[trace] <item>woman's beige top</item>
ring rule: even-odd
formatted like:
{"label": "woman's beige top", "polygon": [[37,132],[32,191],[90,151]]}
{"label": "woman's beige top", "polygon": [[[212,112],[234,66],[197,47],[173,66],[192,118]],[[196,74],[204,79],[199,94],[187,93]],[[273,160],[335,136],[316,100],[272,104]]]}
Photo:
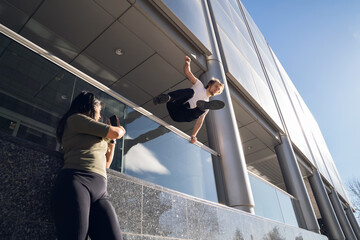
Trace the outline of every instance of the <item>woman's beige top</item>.
{"label": "woman's beige top", "polygon": [[67,119],[62,140],[62,144],[64,151],[64,164],[63,169],[76,169],[88,171],[100,174],[106,178],[106,159],[107,143],[104,139],[109,131],[110,126],[106,124],[97,121],[83,114],[74,114]]}

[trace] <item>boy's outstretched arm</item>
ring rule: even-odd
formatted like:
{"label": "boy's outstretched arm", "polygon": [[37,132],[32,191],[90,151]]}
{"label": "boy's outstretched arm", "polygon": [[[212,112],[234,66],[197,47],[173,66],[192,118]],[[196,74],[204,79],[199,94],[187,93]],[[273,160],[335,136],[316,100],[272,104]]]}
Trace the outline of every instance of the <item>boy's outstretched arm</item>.
{"label": "boy's outstretched arm", "polygon": [[192,133],[190,142],[193,143],[195,143],[197,141],[197,137],[196,136],[199,131],[201,128],[203,124],[205,117],[207,113],[207,112],[203,114],[197,119],[193,129],[193,132]]}
{"label": "boy's outstretched arm", "polygon": [[191,59],[187,56],[185,56],[185,60],[184,71],[185,74],[191,82],[193,84],[195,84],[196,83],[198,79],[195,77],[191,71],[190,62],[191,64]]}

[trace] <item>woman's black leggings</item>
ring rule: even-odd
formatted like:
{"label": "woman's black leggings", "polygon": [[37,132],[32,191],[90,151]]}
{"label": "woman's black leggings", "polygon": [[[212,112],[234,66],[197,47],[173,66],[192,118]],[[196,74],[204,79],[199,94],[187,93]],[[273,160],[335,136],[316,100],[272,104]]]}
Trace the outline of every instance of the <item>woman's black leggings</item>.
{"label": "woman's black leggings", "polygon": [[72,169],[65,169],[60,172],[58,177],[52,198],[52,205],[56,228],[57,235],[59,240],[86,240],[88,235],[93,240],[98,240],[102,239],[111,240],[117,240],[122,239],[119,222],[116,214],[107,194],[107,180],[102,176],[98,174],[90,172]]}

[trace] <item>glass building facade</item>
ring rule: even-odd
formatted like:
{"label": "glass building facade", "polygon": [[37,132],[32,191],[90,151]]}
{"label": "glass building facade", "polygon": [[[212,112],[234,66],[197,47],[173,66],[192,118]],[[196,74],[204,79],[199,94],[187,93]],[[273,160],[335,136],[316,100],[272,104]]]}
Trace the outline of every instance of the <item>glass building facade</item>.
{"label": "glass building facade", "polygon": [[[179,1],[161,0],[131,2],[122,0],[115,7],[97,0],[89,3],[79,1],[72,5],[71,1],[34,1],[27,3],[3,1],[0,6],[4,10],[1,14],[0,57],[0,130],[5,133],[44,146],[48,149],[61,152],[61,145],[56,141],[55,132],[57,123],[76,95],[83,90],[94,92],[104,103],[102,121],[106,122],[109,116],[116,114],[127,133],[117,146],[114,159],[110,169],[211,202],[225,204],[227,198],[221,172],[222,157],[208,140],[209,126],[203,126],[197,144],[190,144],[188,140],[194,123],[174,123],[163,108],[156,108],[152,103],[152,98],[161,93],[190,86],[183,72],[183,57],[188,54],[193,59],[192,70],[197,77],[209,71],[208,59],[219,50],[226,83],[232,88],[231,97],[242,146],[232,146],[243,148],[252,196],[255,204],[254,214],[296,227],[305,228],[298,200],[288,192],[283,170],[279,166],[275,147],[281,143],[279,135],[288,135],[303,179],[311,175],[311,169],[317,169],[320,173],[326,189],[336,188],[344,205],[351,204],[333,160],[318,125],[281,64],[240,0],[183,0]],[[323,218],[310,186],[305,185],[317,219]],[[68,12],[68,19],[59,17],[57,11]],[[118,56],[113,52],[120,48],[125,56]],[[80,13],[85,7],[89,12],[85,15]],[[87,24],[93,27],[83,29]]]}

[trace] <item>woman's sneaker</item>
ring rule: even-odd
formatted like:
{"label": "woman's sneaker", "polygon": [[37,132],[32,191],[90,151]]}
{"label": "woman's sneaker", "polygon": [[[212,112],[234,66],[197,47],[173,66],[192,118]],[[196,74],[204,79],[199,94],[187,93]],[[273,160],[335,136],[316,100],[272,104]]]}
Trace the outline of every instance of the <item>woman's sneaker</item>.
{"label": "woman's sneaker", "polygon": [[154,105],[166,103],[170,100],[170,96],[167,94],[161,94],[156,97],[152,99],[154,100],[153,101]]}
{"label": "woman's sneaker", "polygon": [[197,101],[197,106],[200,110],[205,111],[206,109],[215,110],[222,109],[225,105],[225,103],[219,100],[214,100],[207,102],[202,100],[198,100],[200,101]]}

